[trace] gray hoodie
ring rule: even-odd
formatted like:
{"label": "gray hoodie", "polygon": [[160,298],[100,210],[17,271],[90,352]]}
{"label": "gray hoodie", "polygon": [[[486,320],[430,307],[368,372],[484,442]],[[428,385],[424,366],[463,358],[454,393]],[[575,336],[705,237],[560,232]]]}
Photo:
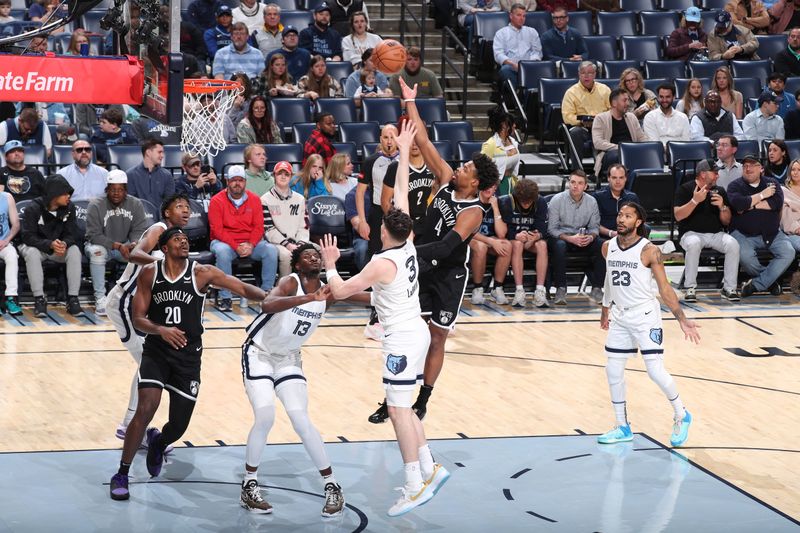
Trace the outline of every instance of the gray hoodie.
{"label": "gray hoodie", "polygon": [[86,220],[86,238],[89,243],[102,246],[111,251],[114,242],[127,243],[136,241],[149,226],[141,200],[129,195],[119,206],[114,207],[105,195],[92,199],[87,209]]}

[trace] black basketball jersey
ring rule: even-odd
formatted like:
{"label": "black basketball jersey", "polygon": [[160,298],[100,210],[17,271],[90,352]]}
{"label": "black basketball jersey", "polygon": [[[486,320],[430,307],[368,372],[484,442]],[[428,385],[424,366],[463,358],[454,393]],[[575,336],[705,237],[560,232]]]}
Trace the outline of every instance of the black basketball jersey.
{"label": "black basketball jersey", "polygon": [[[465,210],[474,208],[482,210],[483,216],[490,207],[488,204],[484,204],[477,198],[466,200],[459,200],[455,198],[455,189],[450,184],[440,189],[428,207],[422,244],[439,241],[455,226],[458,214]],[[469,248],[468,244],[472,237],[471,236],[463,242],[446,258],[438,261],[438,265],[445,267],[465,266],[469,256]]]}
{"label": "black basketball jersey", "polygon": [[[433,174],[428,169],[424,163],[420,169],[409,165],[409,177],[408,192],[409,214],[414,222],[415,243],[421,242],[421,236],[424,232],[425,228],[425,222],[429,200],[434,180]],[[383,184],[390,188],[394,188],[396,181],[396,174],[398,166],[398,162],[396,161],[391,163],[383,180]]]}
{"label": "black basketball jersey", "polygon": [[[164,259],[156,262],[156,273],[153,281],[151,301],[148,310],[147,316],[154,323],[168,327],[176,327],[182,330],[186,335],[189,346],[194,345],[200,341],[204,328],[202,322],[205,294],[200,292],[197,286],[195,278],[195,268],[197,264],[191,260],[187,260],[186,268],[180,276],[174,280],[169,280],[164,271]],[[157,341],[163,343],[160,337],[156,335],[148,335],[145,342]]]}

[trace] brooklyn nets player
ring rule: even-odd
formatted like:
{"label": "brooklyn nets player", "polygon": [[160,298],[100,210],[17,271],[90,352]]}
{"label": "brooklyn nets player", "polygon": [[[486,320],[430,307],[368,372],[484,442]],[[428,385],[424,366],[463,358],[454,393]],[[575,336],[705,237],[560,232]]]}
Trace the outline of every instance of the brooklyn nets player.
{"label": "brooklyn nets player", "polygon": [[609,330],[605,348],[608,359],[606,370],[617,427],[598,437],[598,443],[609,444],[634,440],[627,418],[624,370],[628,358],[641,351],[649,376],[661,389],[674,408],[674,423],[670,441],[673,446],[681,446],[687,439],[692,417],[684,407],[673,378],[663,367],[663,335],[660,305],[652,291],[652,280],[656,281],[661,298],[676,318],[687,340],[698,343],[700,339],[697,325],[685,316],[666,276],[659,248],[644,238],[646,214],[641,206],[633,202],[623,202],[617,217],[617,236],[603,243],[602,253],[606,259],[607,270],[601,316],[601,328]]}
{"label": "brooklyn nets player", "polygon": [[189,259],[189,239],[180,227],[171,227],[159,237],[158,244],[166,258],[143,268],[137,279],[137,288],[133,304],[133,324],[136,329],[146,334],[139,371],[139,400],[136,412],[126,432],[119,471],[111,478],[110,493],[112,499],[124,500],[129,498],[128,483],[129,468],[145,432],[160,403],[162,390],[167,387],[170,395],[169,418],[161,433],[157,428],[147,429],[147,468],[152,477],[158,476],[161,470],[166,446],[179,439],[186,430],[194,408],[200,385],[200,365],[202,353],[202,314],[206,293],[210,286],[225,288],[253,300],[264,300],[264,291],[225,274],[215,266],[201,265]]}
{"label": "brooklyn nets player", "polygon": [[[454,172],[440,155],[428,137],[425,126],[414,103],[417,87],[409,88],[401,78],[400,83],[410,122],[416,126],[415,141],[428,168],[441,183],[449,183],[440,189],[428,207],[423,238],[417,246],[417,253],[422,263],[429,263],[434,268],[424,269],[419,278],[422,315],[428,317],[431,340],[424,368],[424,382],[413,408],[421,420],[425,416],[429,397],[443,365],[445,342],[457,319],[468,280],[469,242],[478,231],[489,206],[479,198],[479,194],[487,202],[499,184],[499,172],[491,158],[478,153]],[[374,423],[383,422],[386,418],[385,401],[368,420]]]}

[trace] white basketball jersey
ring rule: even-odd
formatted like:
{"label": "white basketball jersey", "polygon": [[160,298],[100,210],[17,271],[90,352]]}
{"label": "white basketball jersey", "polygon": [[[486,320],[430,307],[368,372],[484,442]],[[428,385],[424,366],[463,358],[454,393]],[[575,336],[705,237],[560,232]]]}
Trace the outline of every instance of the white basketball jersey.
{"label": "white basketball jersey", "polygon": [[651,269],[642,265],[641,254],[643,249],[650,241],[641,237],[634,245],[625,249],[620,247],[616,236],[609,241],[606,259],[608,285],[610,289],[610,294],[613,305],[626,309],[654,301],[653,280]]}
{"label": "white basketball jersey", "polygon": [[[136,280],[142,269],[142,266],[129,262],[116,284],[127,290],[132,284],[135,287]],[[159,248],[150,251],[150,255],[159,259],[163,259],[164,255]],[[157,222],[151,226],[145,232],[152,228],[157,226],[166,230],[168,226],[163,222]]]}
{"label": "white basketball jersey", "polygon": [[386,332],[403,330],[412,328],[421,313],[419,300],[418,269],[416,250],[412,242],[406,241],[403,245],[385,250],[374,255],[370,261],[389,260],[396,264],[397,270],[395,277],[390,283],[384,284],[379,283],[374,285],[370,303],[375,307],[380,323]]}
{"label": "white basketball jersey", "polygon": [[[261,313],[256,318],[246,329],[248,335],[245,343],[252,343],[259,349],[272,355],[287,355],[299,352],[302,345],[313,333],[317,327],[326,309],[327,301],[314,301],[294,307],[278,313]],[[294,277],[297,283],[297,294],[289,296],[300,296],[305,294],[299,278],[295,272],[289,275]]]}

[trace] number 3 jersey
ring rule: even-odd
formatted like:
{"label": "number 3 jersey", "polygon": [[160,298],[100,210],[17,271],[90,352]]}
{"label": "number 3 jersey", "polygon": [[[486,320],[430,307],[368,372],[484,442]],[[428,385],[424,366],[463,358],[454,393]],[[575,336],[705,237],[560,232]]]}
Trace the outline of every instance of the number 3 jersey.
{"label": "number 3 jersey", "polygon": [[[327,302],[323,301],[313,301],[276,313],[260,313],[246,329],[247,335],[245,345],[253,345],[258,349],[273,356],[283,357],[292,355],[299,356],[301,347],[316,329],[326,309]],[[299,277],[296,273],[289,274],[297,281],[297,289],[295,294],[290,296],[300,296],[305,295]]]}
{"label": "number 3 jersey", "polygon": [[[147,313],[147,317],[154,323],[168,327],[176,327],[184,332],[188,341],[186,346],[193,346],[200,343],[204,328],[202,322],[205,294],[200,291],[196,284],[195,271],[198,264],[191,260],[187,260],[185,270],[174,280],[170,280],[166,274],[164,260],[160,260],[155,263],[156,269],[153,281],[151,299]],[[155,342],[167,347],[166,342],[157,335],[147,335],[145,345]]]}
{"label": "number 3 jersey", "polygon": [[607,275],[606,285],[610,293],[609,295],[613,305],[622,309],[628,309],[656,300],[652,284],[653,280],[651,269],[642,264],[641,255],[644,248],[650,241],[642,237],[636,243],[627,248],[620,247],[617,236],[608,241],[609,243],[606,257]]}
{"label": "number 3 jersey", "polygon": [[380,322],[386,333],[390,334],[394,331],[405,331],[413,329],[417,326],[416,321],[420,320],[421,310],[419,300],[418,265],[415,247],[410,241],[406,241],[403,245],[383,250],[372,257],[371,261],[387,260],[391,261],[396,265],[397,271],[393,280],[388,283],[376,283],[371,294],[371,303],[375,308]]}

